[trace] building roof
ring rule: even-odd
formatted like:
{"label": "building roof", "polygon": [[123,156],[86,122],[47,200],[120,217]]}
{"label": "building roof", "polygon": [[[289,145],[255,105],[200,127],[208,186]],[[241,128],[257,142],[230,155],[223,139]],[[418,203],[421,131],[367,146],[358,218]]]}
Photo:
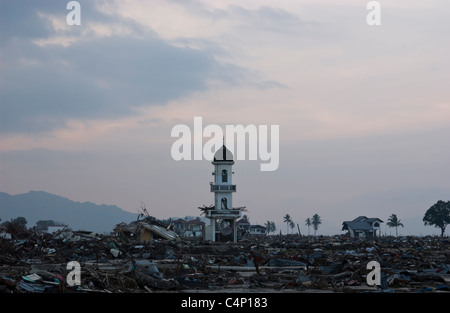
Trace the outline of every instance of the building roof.
{"label": "building roof", "polygon": [[352,221],[355,222],[359,222],[364,220],[368,218],[365,216],[360,216],[356,218]]}
{"label": "building roof", "polygon": [[239,225],[241,224],[246,225],[250,225],[249,221],[247,219],[243,218],[240,219],[235,223]]}
{"label": "building roof", "polygon": [[381,219],[377,218],[368,218],[365,216],[360,216],[351,221],[344,221],[342,230],[346,230],[350,228],[354,230],[372,230],[374,229],[373,224],[375,222],[379,222],[379,223],[383,222]]}
{"label": "building roof", "polygon": [[[376,221],[380,222],[384,222],[380,219],[378,218],[368,218],[365,216],[360,216],[351,221],[352,222],[361,222],[372,223]],[[350,221],[345,221],[348,222]]]}
{"label": "building roof", "polygon": [[250,225],[250,229],[264,229],[264,230],[267,228],[261,225]]}
{"label": "building roof", "polygon": [[154,233],[164,238],[164,239],[173,240],[179,240],[179,238],[176,234],[176,233],[163,227],[157,225],[153,225],[145,223],[141,223],[142,227],[149,231]]}
{"label": "building roof", "polygon": [[187,222],[186,223],[186,224],[191,225],[201,225],[206,224],[202,221],[197,219],[192,219],[194,220],[191,220]]}
{"label": "building roof", "polygon": [[215,153],[214,158],[214,162],[234,162],[233,159],[233,154],[227,149],[225,145],[224,145]]}
{"label": "building roof", "polygon": [[380,219],[378,218],[367,218],[365,221],[369,223],[372,223],[376,221],[380,222],[384,222]]}

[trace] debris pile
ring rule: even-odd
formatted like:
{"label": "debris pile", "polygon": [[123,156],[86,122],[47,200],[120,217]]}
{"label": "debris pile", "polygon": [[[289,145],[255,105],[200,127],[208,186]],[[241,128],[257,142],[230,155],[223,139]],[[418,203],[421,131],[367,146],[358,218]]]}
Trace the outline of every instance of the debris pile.
{"label": "debris pile", "polygon": [[[204,242],[197,238],[180,238],[169,228],[155,219],[148,217],[141,221],[117,224],[112,235],[101,235],[86,231],[75,231],[67,229],[51,234],[30,233],[21,239],[13,235],[0,237],[0,292],[15,293],[81,292],[118,293],[228,291],[241,292],[331,292],[336,293],[359,292],[449,292],[450,268],[450,239],[438,237],[381,237],[370,240],[355,239],[342,236],[318,237],[289,235],[285,236],[266,236],[248,237],[236,243],[229,242],[219,243]],[[367,285],[367,276],[370,272],[366,265],[373,260],[380,264],[380,284],[372,286]],[[67,264],[73,261],[79,263],[79,284],[70,284],[74,266]]]}

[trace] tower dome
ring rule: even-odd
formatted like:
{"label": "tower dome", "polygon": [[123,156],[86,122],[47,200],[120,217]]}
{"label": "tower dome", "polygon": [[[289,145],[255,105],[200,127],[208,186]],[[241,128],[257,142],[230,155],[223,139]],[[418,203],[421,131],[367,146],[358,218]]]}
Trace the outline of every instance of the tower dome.
{"label": "tower dome", "polygon": [[233,154],[227,149],[225,145],[223,145],[214,155],[214,162],[234,162],[233,158]]}

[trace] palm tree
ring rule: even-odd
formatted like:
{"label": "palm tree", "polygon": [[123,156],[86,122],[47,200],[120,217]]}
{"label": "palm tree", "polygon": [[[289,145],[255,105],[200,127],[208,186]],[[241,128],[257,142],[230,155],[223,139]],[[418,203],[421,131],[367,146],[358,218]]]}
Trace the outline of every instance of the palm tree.
{"label": "palm tree", "polygon": [[284,217],[284,222],[288,223],[287,224],[287,235],[288,233],[288,229],[290,221],[291,223],[291,218],[289,214],[286,214]]}
{"label": "palm tree", "polygon": [[293,233],[293,229],[295,228],[295,224],[294,221],[291,220],[289,223],[289,227],[291,228],[291,233]]}
{"label": "palm tree", "polygon": [[314,235],[316,235],[316,231],[317,231],[319,226],[322,222],[320,216],[318,214],[314,214],[312,218],[312,221],[311,222],[313,226],[314,230]]}
{"label": "palm tree", "polygon": [[312,224],[311,220],[312,219],[308,218],[305,220],[305,224],[308,228],[308,237],[310,234],[310,227]]}
{"label": "palm tree", "polygon": [[396,236],[398,236],[398,232],[397,230],[399,226],[403,227],[405,226],[401,223],[400,219],[397,218],[396,214],[392,214],[388,219],[388,221],[386,225],[390,227],[395,227],[396,231]]}
{"label": "palm tree", "polygon": [[266,226],[266,233],[269,234],[270,234],[271,229],[270,224],[272,222],[268,221],[265,223],[264,224],[265,228]]}
{"label": "palm tree", "polygon": [[265,223],[266,231],[269,235],[271,232],[275,232],[276,229],[275,224],[273,221],[268,221]]}

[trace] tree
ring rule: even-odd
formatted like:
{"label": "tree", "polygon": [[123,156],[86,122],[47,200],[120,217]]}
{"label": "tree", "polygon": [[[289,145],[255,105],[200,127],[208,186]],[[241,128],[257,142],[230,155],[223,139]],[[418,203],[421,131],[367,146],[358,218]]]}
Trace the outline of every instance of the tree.
{"label": "tree", "polygon": [[265,223],[266,231],[269,235],[271,232],[275,232],[276,228],[275,223],[272,221],[268,221]]}
{"label": "tree", "polygon": [[293,229],[295,228],[295,222],[291,220],[289,223],[289,227],[291,228],[291,233],[293,233]]}
{"label": "tree", "polygon": [[429,208],[426,212],[424,218],[423,216],[423,221],[425,225],[433,225],[436,227],[441,229],[441,237],[443,237],[445,232],[446,227],[450,222],[450,201],[444,202],[446,201],[439,200],[438,202]]}
{"label": "tree", "polygon": [[268,222],[264,223],[264,225],[266,228],[266,233],[269,234],[270,234],[271,230],[270,223],[270,221],[266,221]]}
{"label": "tree", "polygon": [[305,220],[305,224],[308,228],[308,237],[310,234],[310,227],[312,224],[311,220],[312,219],[308,218]]}
{"label": "tree", "polygon": [[388,221],[386,225],[390,227],[395,227],[396,231],[396,236],[398,236],[398,232],[397,230],[399,226],[403,227],[405,226],[401,223],[400,219],[397,218],[396,214],[392,214],[388,219]]}
{"label": "tree", "polygon": [[277,230],[276,227],[275,222],[271,221],[271,226],[272,232],[275,232]]}
{"label": "tree", "polygon": [[290,221],[291,223],[291,218],[289,214],[286,214],[284,217],[284,222],[286,222],[287,226],[287,235],[288,233],[288,229]]}
{"label": "tree", "polygon": [[318,214],[314,214],[312,218],[312,219],[311,223],[314,229],[314,235],[316,235],[316,231],[317,231],[319,226],[322,222],[320,216]]}
{"label": "tree", "polygon": [[15,223],[18,227],[23,228],[25,229],[26,227],[27,221],[25,217],[17,217],[16,219],[12,220],[12,223]]}
{"label": "tree", "polygon": [[23,237],[26,233],[27,231],[26,227],[27,221],[24,217],[18,217],[15,219],[10,219],[12,220],[4,223],[3,224],[5,227],[7,233],[11,233],[15,238]]}

